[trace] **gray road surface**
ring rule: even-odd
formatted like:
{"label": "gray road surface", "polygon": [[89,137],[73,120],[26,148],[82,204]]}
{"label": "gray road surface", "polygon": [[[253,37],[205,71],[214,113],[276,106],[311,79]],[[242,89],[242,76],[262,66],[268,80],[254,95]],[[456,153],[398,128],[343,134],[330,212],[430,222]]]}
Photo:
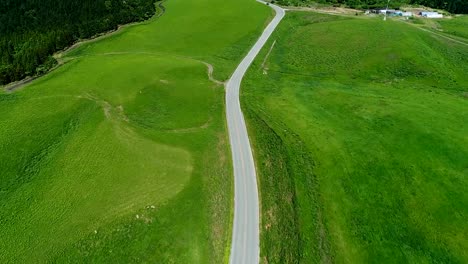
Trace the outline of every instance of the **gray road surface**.
{"label": "gray road surface", "polygon": [[235,194],[234,217],[232,241],[230,259],[230,264],[255,264],[259,263],[259,201],[256,174],[253,157],[245,123],[240,106],[239,97],[239,91],[241,82],[244,75],[249,67],[285,14],[283,9],[274,5],[269,5],[275,10],[276,14],[274,18],[264,31],[258,40],[240,64],[226,85],[226,111],[233,162],[235,182]]}

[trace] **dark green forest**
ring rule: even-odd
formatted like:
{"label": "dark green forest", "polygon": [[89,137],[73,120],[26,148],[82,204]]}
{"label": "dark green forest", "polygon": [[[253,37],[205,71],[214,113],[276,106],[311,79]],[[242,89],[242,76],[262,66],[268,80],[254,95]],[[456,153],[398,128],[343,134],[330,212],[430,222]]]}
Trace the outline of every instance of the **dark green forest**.
{"label": "dark green forest", "polygon": [[121,24],[148,19],[155,13],[155,0],[0,0],[0,85],[45,72],[56,64],[52,54],[69,46],[78,40],[92,37],[99,33],[115,29]]}
{"label": "dark green forest", "polygon": [[[468,14],[468,0],[391,0],[388,7],[395,8],[399,8],[402,4],[422,5],[433,8],[443,9],[451,13],[458,14]],[[387,4],[387,0],[277,0],[276,2],[283,5],[302,5],[314,2],[326,4],[341,5],[345,5],[352,8],[364,9],[385,7]]]}

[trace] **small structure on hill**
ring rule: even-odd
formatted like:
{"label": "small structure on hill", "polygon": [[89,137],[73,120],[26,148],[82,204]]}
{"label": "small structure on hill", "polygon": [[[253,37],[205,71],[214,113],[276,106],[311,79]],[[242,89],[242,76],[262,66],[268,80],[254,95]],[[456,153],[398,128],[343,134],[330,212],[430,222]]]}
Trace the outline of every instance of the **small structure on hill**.
{"label": "small structure on hill", "polygon": [[409,17],[413,16],[413,13],[411,12],[406,12],[398,10],[396,11],[391,15],[396,16]]}
{"label": "small structure on hill", "polygon": [[414,15],[413,12],[402,12],[402,15],[400,16],[407,17],[412,17]]}
{"label": "small structure on hill", "polygon": [[386,13],[387,15],[391,15],[396,14],[394,13],[398,11],[394,9],[383,9],[381,10],[380,11],[381,14],[385,14]]}
{"label": "small structure on hill", "polygon": [[424,12],[420,12],[420,16],[427,18],[443,18],[443,15],[437,12],[426,12],[422,11]]}
{"label": "small structure on hill", "polygon": [[381,9],[371,9],[369,10],[368,10],[364,13],[367,14],[380,14]]}
{"label": "small structure on hill", "polygon": [[400,10],[390,9],[372,9],[366,11],[365,14],[386,14],[389,16],[397,16],[410,17],[414,15],[412,12],[405,12]]}

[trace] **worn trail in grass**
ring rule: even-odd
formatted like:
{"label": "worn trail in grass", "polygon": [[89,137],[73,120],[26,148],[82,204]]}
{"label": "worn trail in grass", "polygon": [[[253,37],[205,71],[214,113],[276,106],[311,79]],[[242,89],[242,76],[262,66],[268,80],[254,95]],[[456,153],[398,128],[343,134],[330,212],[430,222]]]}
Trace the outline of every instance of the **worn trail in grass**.
{"label": "worn trail in grass", "polygon": [[441,32],[464,38],[465,42],[468,42],[468,15],[459,15],[455,17],[450,19],[444,19],[438,20],[434,23],[439,26],[437,27]]}
{"label": "worn trail in grass", "polygon": [[126,28],[104,39],[82,45],[61,57],[68,62],[52,73],[37,80],[17,92],[0,94],[0,262],[98,262],[219,263],[224,260],[230,237],[232,179],[224,117],[224,88],[208,76],[207,63],[213,65],[215,78],[221,80],[226,79],[264,27],[271,13],[267,7],[250,0],[223,1],[217,0],[170,0],[165,3],[166,13],[159,18]]}
{"label": "worn trail in grass", "polygon": [[401,22],[324,15],[310,12],[290,12],[249,71],[242,89],[242,100],[255,150],[260,181],[262,204],[262,260],[266,263],[464,263],[468,261],[467,249],[468,183],[468,100],[468,48]]}

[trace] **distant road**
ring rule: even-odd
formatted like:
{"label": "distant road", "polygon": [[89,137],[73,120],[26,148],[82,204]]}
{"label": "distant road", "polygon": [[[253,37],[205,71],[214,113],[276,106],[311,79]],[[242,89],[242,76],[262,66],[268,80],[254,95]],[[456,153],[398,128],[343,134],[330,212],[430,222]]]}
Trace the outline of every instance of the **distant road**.
{"label": "distant road", "polygon": [[234,217],[232,241],[230,259],[230,264],[258,264],[260,251],[259,244],[259,202],[258,191],[255,167],[253,157],[245,123],[240,107],[239,96],[240,85],[243,77],[249,67],[285,14],[283,9],[274,5],[269,5],[275,10],[276,14],[274,18],[264,31],[258,40],[240,64],[226,85],[226,111],[231,148],[232,152],[235,182],[235,194]]}

